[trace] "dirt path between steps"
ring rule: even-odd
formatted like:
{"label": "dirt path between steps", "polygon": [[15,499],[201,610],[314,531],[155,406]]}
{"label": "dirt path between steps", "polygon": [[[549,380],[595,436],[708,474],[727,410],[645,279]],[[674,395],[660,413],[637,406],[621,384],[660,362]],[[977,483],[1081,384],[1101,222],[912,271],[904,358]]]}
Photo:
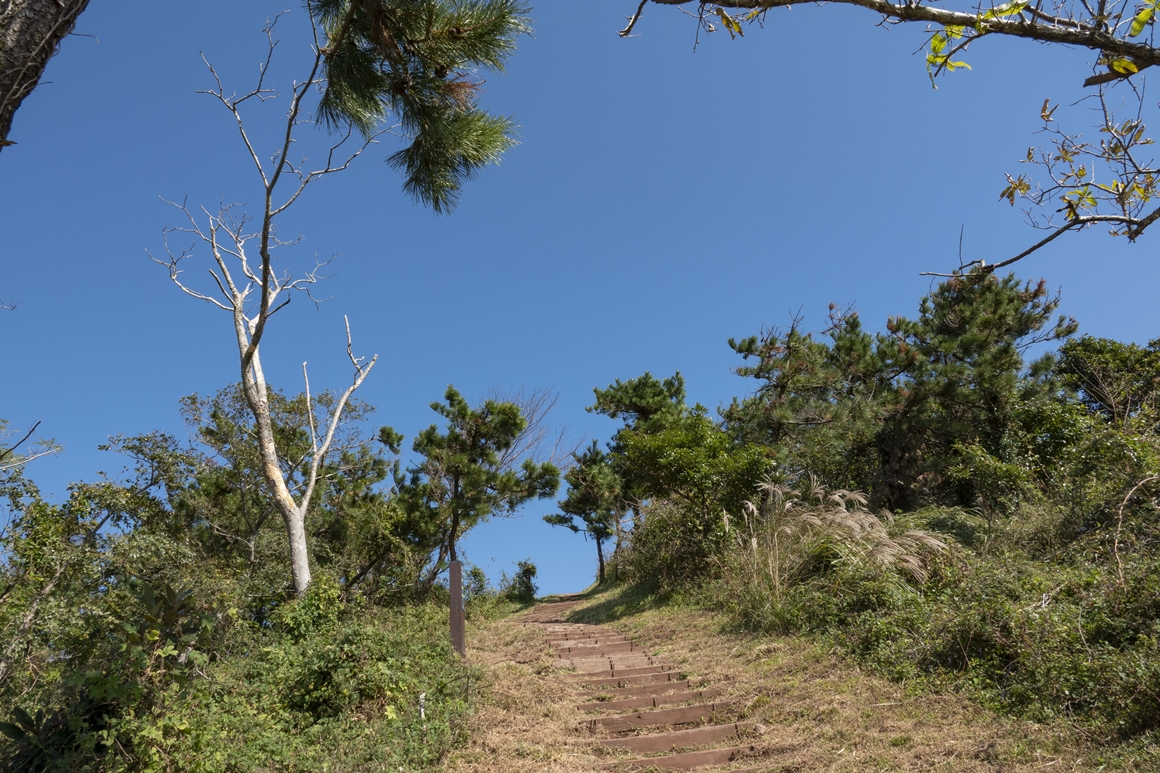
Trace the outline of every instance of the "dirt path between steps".
{"label": "dirt path between steps", "polygon": [[1061,731],[1000,719],[955,695],[908,695],[902,687],[866,674],[808,642],[795,639],[723,635],[711,614],[689,610],[653,610],[592,625],[594,602],[571,597],[470,631],[468,656],[487,671],[486,683],[467,747],[453,754],[443,769],[457,773],[562,772],[695,770],[699,773],[821,771],[1050,771],[1090,769]]}

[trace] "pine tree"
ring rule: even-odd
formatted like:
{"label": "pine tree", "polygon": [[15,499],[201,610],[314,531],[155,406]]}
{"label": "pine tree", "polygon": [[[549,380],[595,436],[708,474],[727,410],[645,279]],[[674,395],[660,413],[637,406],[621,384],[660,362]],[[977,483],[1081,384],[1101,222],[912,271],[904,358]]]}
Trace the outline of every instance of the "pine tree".
{"label": "pine tree", "polygon": [[[938,488],[947,472],[957,465],[966,448],[978,457],[1003,464],[1014,462],[1013,430],[1024,373],[1024,354],[1031,346],[1068,337],[1078,328],[1074,319],[1057,314],[1059,295],[1051,296],[1044,281],[1021,283],[1013,273],[1002,279],[988,272],[977,270],[945,281],[921,301],[917,319],[891,318],[887,325],[889,335],[880,338],[878,348],[888,370],[900,374],[896,380],[899,402],[879,434],[881,496],[890,507],[911,507],[926,495],[922,492]],[[965,504],[974,506],[974,493],[959,490],[957,497]]]}
{"label": "pine tree", "polygon": [[639,500],[648,494],[626,465],[626,443],[632,436],[653,434],[679,426],[688,416],[689,410],[685,403],[686,393],[684,380],[679,371],[669,378],[658,380],[646,371],[642,376],[622,382],[619,378],[605,389],[594,388],[596,402],[585,410],[624,421],[609,444],[613,468],[622,480],[622,496],[633,513],[634,524],[639,522]]}
{"label": "pine tree", "polygon": [[448,561],[458,561],[457,544],[460,537],[478,523],[494,515],[510,514],[527,501],[554,496],[559,486],[559,469],[551,463],[525,459],[520,463],[507,457],[506,452],[516,444],[528,423],[515,403],[487,400],[474,409],[453,386],[449,386],[445,394],[445,403],[433,402],[430,407],[446,420],[445,429],[433,424],[418,434],[412,448],[423,459],[397,478],[398,501],[413,522],[426,524],[432,543],[428,548],[438,554],[426,580],[429,585]]}
{"label": "pine tree", "polygon": [[559,503],[561,514],[544,515],[544,520],[551,524],[568,528],[575,533],[581,532],[581,524],[586,535],[591,535],[596,544],[598,559],[598,582],[603,583],[605,579],[605,559],[603,547],[606,540],[614,536],[621,511],[621,499],[622,482],[611,465],[609,456],[598,447],[598,442],[594,440],[584,454],[573,454],[576,464],[564,474],[569,487],[567,497]]}

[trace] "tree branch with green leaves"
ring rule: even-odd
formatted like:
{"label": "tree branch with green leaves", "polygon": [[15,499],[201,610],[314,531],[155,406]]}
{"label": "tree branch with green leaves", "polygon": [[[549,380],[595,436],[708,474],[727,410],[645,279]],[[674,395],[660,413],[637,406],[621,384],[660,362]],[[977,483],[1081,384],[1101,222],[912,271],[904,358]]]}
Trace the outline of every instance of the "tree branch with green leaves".
{"label": "tree branch with green leaves", "polygon": [[[1141,154],[1154,141],[1145,134],[1145,101],[1142,71],[1160,62],[1160,50],[1155,41],[1155,19],[1160,0],[1101,0],[1097,4],[1082,0],[1013,0],[1003,3],[964,3],[958,8],[945,8],[922,2],[891,2],[887,0],[833,0],[840,4],[857,6],[877,14],[885,24],[923,23],[927,32],[925,63],[933,84],[943,74],[971,67],[963,56],[971,43],[985,36],[1006,36],[1094,51],[1093,74],[1082,83],[1098,90],[1088,98],[1097,101],[1099,141],[1085,140],[1081,134],[1063,131],[1053,117],[1055,110],[1046,100],[1041,111],[1048,140],[1045,147],[1029,149],[1025,162],[1039,167],[1039,174],[1009,174],[1000,196],[1014,205],[1017,198],[1028,202],[1027,219],[1033,227],[1047,231],[1047,235],[1013,256],[997,261],[975,260],[958,267],[964,271],[976,266],[988,271],[1005,267],[1036,253],[1066,233],[1100,225],[1109,225],[1111,235],[1135,241],[1160,217],[1160,206],[1156,206],[1158,170],[1152,159]],[[773,9],[805,4],[814,0],[709,0],[696,2],[698,32],[716,32],[719,24],[734,39],[743,37],[747,26],[766,24]],[[630,37],[648,5],[687,6],[696,0],[642,0],[619,35]],[[1124,89],[1121,106],[1108,101],[1112,89]]]}

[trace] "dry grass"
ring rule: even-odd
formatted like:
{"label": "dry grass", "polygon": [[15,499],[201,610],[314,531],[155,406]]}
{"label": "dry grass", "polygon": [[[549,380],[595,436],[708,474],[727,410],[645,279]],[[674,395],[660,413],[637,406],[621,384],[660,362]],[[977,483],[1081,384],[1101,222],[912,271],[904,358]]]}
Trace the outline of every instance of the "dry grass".
{"label": "dry grass", "polygon": [[946,551],[947,545],[926,531],[913,529],[892,536],[893,516],[884,511],[882,519],[867,510],[867,499],[861,492],[841,490],[827,491],[811,475],[809,491],[800,500],[795,491],[768,480],[759,485],[757,502],[746,501],[737,527],[729,530],[730,520],[726,516],[726,527],[734,537],[743,578],[759,596],[770,596],[779,604],[788,587],[801,581],[825,567],[877,565],[907,574],[921,584],[928,578],[927,554]]}
{"label": "dry grass", "polygon": [[546,773],[586,773],[597,768],[598,762],[578,727],[579,714],[573,707],[581,690],[557,667],[539,627],[520,624],[518,616],[468,629],[469,659],[484,668],[486,674],[476,711],[470,722],[470,739],[467,747],[454,753],[445,763],[444,770],[460,773],[504,773],[508,771],[542,771]]}
{"label": "dry grass", "polygon": [[[907,693],[906,688],[860,671],[856,666],[801,638],[722,634],[722,621],[713,614],[677,606],[664,606],[625,590],[596,595],[569,616],[576,622],[602,623],[629,635],[697,682],[718,687],[742,706],[737,717],[761,723],[767,729],[758,743],[769,752],[761,761],[772,771],[1025,771],[1093,769],[1066,728],[1041,726],[1000,718],[957,696]],[[541,631],[508,618],[471,630],[471,659],[484,667],[488,675],[477,712],[472,719],[470,744],[447,760],[445,771],[504,773],[508,771],[594,771],[609,758],[593,754],[574,707],[579,689],[553,664]],[[756,765],[751,759],[730,767]]]}

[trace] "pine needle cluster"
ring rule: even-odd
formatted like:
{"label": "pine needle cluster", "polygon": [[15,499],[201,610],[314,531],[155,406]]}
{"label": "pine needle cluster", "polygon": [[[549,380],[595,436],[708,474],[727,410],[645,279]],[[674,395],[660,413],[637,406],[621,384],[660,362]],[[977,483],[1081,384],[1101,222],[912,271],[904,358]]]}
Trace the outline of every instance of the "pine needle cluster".
{"label": "pine needle cluster", "polygon": [[527,5],[521,0],[308,0],[308,8],[325,36],[326,85],[319,108],[320,119],[331,127],[350,126],[369,136],[391,115],[397,120],[411,143],[388,158],[388,163],[405,175],[404,191],[439,214],[449,212],[457,205],[463,184],[516,143],[512,118],[492,115],[478,108],[482,69],[501,73],[520,35],[531,32]]}

